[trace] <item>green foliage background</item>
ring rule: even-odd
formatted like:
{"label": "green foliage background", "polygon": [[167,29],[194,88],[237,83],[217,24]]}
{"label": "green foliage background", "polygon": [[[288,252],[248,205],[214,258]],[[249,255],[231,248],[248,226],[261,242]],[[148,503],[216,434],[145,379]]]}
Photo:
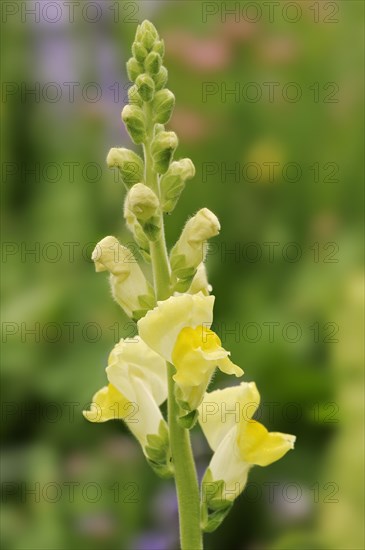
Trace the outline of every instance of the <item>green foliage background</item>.
{"label": "green foliage background", "polygon": [[[348,0],[331,4],[339,7],[338,22],[322,22],[332,9],[319,1],[319,23],[314,22],[313,2],[296,2],[303,12],[299,22],[289,23],[282,14],[287,2],[281,2],[271,23],[265,9],[257,24],[248,24],[241,15],[221,22],[221,2],[209,3],[219,12],[203,21],[204,1],[151,2],[99,2],[103,15],[97,23],[87,22],[78,6],[73,24],[65,17],[55,24],[11,15],[2,26],[3,132],[2,136],[3,242],[2,481],[3,497],[2,536],[6,550],[67,548],[160,550],[177,548],[176,506],[171,483],[157,480],[125,427],[117,422],[91,426],[80,414],[94,392],[105,383],[104,366],[117,336],[130,336],[135,329],[109,296],[106,277],[95,273],[89,258],[94,244],[109,233],[127,244],[132,240],[123,227],[122,208],[124,192],[112,171],[106,169],[105,158],[110,146],[131,146],[119,117],[128,88],[125,66],[137,21],[149,17],[166,40],[169,86],[176,95],[177,109],[169,126],[179,134],[178,158],[190,156],[198,169],[173,215],[166,220],[168,244],[172,247],[187,217],[204,205],[216,212],[223,229],[209,251],[207,266],[216,297],[215,327],[236,363],[245,370],[245,380],[255,380],[263,398],[262,421],[272,430],[297,434],[297,449],[267,469],[257,467],[251,472],[249,489],[237,500],[232,513],[217,532],[206,536],[206,549],[363,548],[362,523],[363,372],[361,367],[363,330],[362,299],[363,93],[363,2]],[[201,474],[210,457],[207,446],[198,430],[193,441]],[[298,83],[304,95],[297,103],[283,99],[282,88],[288,82]],[[102,98],[92,103],[80,91],[92,81],[102,88]],[[303,174],[297,182],[281,172],[286,163],[299,163]],[[244,85],[257,82],[264,96],[256,102],[248,101]],[[259,164],[263,171],[259,181],[242,172],[249,161]],[[287,323],[297,323],[303,331],[297,342],[290,342],[294,332],[282,333]],[[48,82],[58,82],[63,92],[58,102],[45,86]],[[37,81],[43,94],[21,97],[22,86],[34,87]],[[203,100],[202,88],[209,81],[217,92]],[[265,162],[280,163],[271,183]],[[330,82],[337,84],[336,102],[327,102]],[[73,102],[67,94],[66,82],[78,82]],[[278,82],[273,101],[269,101],[266,82]],[[241,97],[221,94],[222,89],[233,90],[238,82]],[[278,323],[273,340],[269,336],[268,322]],[[216,375],[214,388],[228,383],[227,378]],[[299,247],[303,254],[298,261],[288,261]],[[37,326],[41,327],[39,339],[26,331]],[[239,163],[239,176],[224,172]],[[273,258],[268,255],[268,242],[276,243]],[[319,84],[319,102],[315,102],[313,84]],[[334,343],[324,341],[337,326]],[[317,182],[313,170],[315,162],[320,168]],[[254,341],[258,325],[263,335]],[[263,257],[252,261],[258,248]],[[76,163],[71,177],[68,163]],[[119,23],[113,19],[119,5]]]}

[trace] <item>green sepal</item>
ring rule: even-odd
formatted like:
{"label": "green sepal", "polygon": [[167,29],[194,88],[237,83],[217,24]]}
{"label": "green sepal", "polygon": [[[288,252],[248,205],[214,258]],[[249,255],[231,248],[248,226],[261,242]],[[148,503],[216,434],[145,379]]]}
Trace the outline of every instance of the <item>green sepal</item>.
{"label": "green sepal", "polygon": [[174,473],[169,442],[169,436],[167,424],[164,420],[161,420],[159,428],[158,434],[147,435],[147,444],[144,448],[148,463],[160,477],[165,478],[173,477]]}
{"label": "green sepal", "polygon": [[177,420],[180,426],[184,428],[189,430],[193,428],[197,421],[199,414],[197,409],[192,410],[188,402],[182,397],[183,395],[182,391],[178,385],[175,385],[174,395],[178,406],[178,413]]}
{"label": "green sepal", "polygon": [[143,73],[138,76],[135,83],[138,89],[138,93],[144,102],[149,102],[153,100],[155,91],[155,84],[152,78],[148,74]]}
{"label": "green sepal", "polygon": [[[212,532],[219,527],[233,506],[233,501],[229,500],[223,498],[225,484],[223,480],[215,481],[213,479],[210,469],[207,469],[203,478],[201,492],[202,496],[201,509],[201,527],[204,532]],[[206,490],[209,483],[209,494]]]}
{"label": "green sepal", "polygon": [[182,279],[192,279],[195,275],[198,267],[192,266],[186,266],[186,259],[184,255],[176,255],[172,254],[170,259],[171,261],[171,267],[172,271],[177,278]]}
{"label": "green sepal", "polygon": [[171,252],[170,257],[171,268],[173,272],[177,271],[181,269],[184,269],[186,265],[185,261],[185,256],[182,254],[176,254],[175,252],[175,248],[174,246]]}
{"label": "green sepal", "polygon": [[206,520],[201,522],[201,527],[203,531],[209,533],[213,532],[221,525],[223,521],[229,513],[233,505],[231,502],[228,506],[223,509],[212,512],[207,514]]}
{"label": "green sepal", "polygon": [[187,292],[191,285],[196,273],[196,269],[194,273],[195,274],[190,277],[183,279],[179,279],[177,283],[174,286],[174,292],[184,293]]}
{"label": "green sepal", "polygon": [[152,75],[157,75],[159,72],[162,65],[162,59],[160,55],[156,52],[155,51],[151,51],[145,60],[144,65],[148,73]]}
{"label": "green sepal", "polygon": [[148,310],[147,311],[144,307],[143,309],[135,310],[132,311],[132,320],[136,322],[145,316]]}
{"label": "green sepal", "polygon": [[159,238],[161,229],[159,221],[160,220],[156,217],[155,217],[145,223],[141,225],[145,234],[150,241],[155,241]]}
{"label": "green sepal", "polygon": [[157,475],[163,479],[168,479],[172,477],[174,477],[174,471],[172,465],[173,464],[167,465],[161,464],[147,458],[148,463]]}
{"label": "green sepal", "polygon": [[177,420],[178,420],[179,425],[185,429],[189,429],[188,430],[192,429],[195,425],[198,419],[199,413],[197,410],[194,410],[183,416],[179,416]]}
{"label": "green sepal", "polygon": [[138,298],[139,304],[143,307],[147,308],[148,309],[152,309],[155,307],[156,303],[155,297],[154,294],[153,295],[151,291],[151,294],[143,295],[139,295]]}

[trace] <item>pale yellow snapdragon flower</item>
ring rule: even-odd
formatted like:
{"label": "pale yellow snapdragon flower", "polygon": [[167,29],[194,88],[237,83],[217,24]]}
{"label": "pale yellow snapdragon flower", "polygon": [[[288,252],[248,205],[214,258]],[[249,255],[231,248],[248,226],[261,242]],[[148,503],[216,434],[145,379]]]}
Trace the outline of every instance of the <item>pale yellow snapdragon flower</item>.
{"label": "pale yellow snapdragon flower", "polygon": [[190,411],[195,410],[201,402],[216,366],[225,374],[233,374],[238,377],[242,375],[243,371],[229,359],[230,352],[226,351],[221,345],[220,339],[210,328],[213,321],[213,314],[214,296],[207,296],[199,294],[173,296],[164,301],[159,301],[156,307],[138,321],[138,327],[141,338],[156,352],[175,367],[176,372],[173,378],[180,390],[179,401],[184,403],[183,408]]}
{"label": "pale yellow snapdragon flower", "polygon": [[155,304],[154,292],[151,286],[147,281],[137,261],[130,250],[126,247],[122,246],[115,237],[109,236],[101,240],[96,246],[92,254],[92,259],[95,264],[96,272],[109,271],[110,275],[110,284],[113,297],[129,317],[136,319],[145,314],[148,309]]}
{"label": "pale yellow snapdragon flower", "polygon": [[113,349],[109,356],[106,372],[109,384],[101,389],[93,396],[91,405],[89,410],[83,412],[85,418],[92,422],[103,422],[114,419],[124,420],[126,424],[141,445],[144,451],[148,444],[148,435],[158,435],[161,429],[161,423],[167,427],[159,407],[167,398],[167,378],[165,361],[156,353],[149,348],[138,336],[132,339],[121,340]]}
{"label": "pale yellow snapdragon flower", "polygon": [[254,465],[266,466],[282,458],[289,450],[294,448],[295,436],[278,432],[269,432],[263,425],[252,418],[260,403],[260,395],[254,382],[243,382],[239,385],[211,392],[206,394],[199,408],[199,422],[210,446],[214,452],[202,484],[223,481],[223,485],[220,490],[220,494],[214,496],[214,500],[233,501],[243,490],[246,484],[249,471]]}

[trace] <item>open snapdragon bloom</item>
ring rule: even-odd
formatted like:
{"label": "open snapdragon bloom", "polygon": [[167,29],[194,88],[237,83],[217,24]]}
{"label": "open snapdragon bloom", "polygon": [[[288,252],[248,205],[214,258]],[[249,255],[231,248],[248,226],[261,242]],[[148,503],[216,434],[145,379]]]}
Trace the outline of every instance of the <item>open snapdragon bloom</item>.
{"label": "open snapdragon bloom", "polygon": [[294,448],[295,436],[278,432],[269,432],[263,425],[252,418],[260,403],[260,396],[255,384],[242,382],[239,386],[229,387],[222,390],[217,390],[206,394],[202,403],[199,408],[199,422],[211,448],[214,453],[205,476],[206,482],[216,482],[223,481],[222,494],[218,497],[223,500],[233,501],[243,490],[246,484],[249,471],[253,465],[266,466],[282,458],[289,450]]}
{"label": "open snapdragon bloom", "polygon": [[180,400],[185,401],[187,410],[194,410],[201,402],[216,366],[226,374],[242,375],[243,371],[229,359],[230,353],[221,346],[221,342],[217,335],[210,329],[213,321],[213,314],[214,296],[205,296],[201,293],[189,295],[189,294],[171,297],[167,300],[158,302],[157,307],[147,313],[145,317],[138,321],[139,334],[146,344],[166,360],[174,365],[176,372],[173,377],[181,392]]}
{"label": "open snapdragon bloom", "polygon": [[167,398],[167,389],[166,366],[165,361],[145,344],[138,336],[132,339],[122,340],[116,344],[109,356],[108,363],[106,370],[109,384],[97,392],[93,397],[90,410],[83,412],[85,418],[92,422],[103,422],[113,419],[123,419],[144,449],[147,444],[147,436],[158,434],[162,423],[165,423],[159,407]]}

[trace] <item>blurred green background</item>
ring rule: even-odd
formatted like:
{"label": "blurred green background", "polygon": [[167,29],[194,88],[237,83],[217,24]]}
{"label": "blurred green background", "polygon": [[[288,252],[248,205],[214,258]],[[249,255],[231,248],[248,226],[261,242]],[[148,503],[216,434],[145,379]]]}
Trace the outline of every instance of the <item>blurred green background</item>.
{"label": "blurred green background", "polygon": [[[223,227],[208,255],[209,278],[216,296],[215,327],[236,363],[245,369],[245,380],[255,380],[262,395],[261,419],[270,429],[297,435],[296,450],[269,468],[253,468],[249,485],[218,532],[206,536],[206,549],[363,549],[363,384],[362,355],[363,321],[362,158],[363,144],[363,3],[359,1],[327,2],[216,2],[181,1],[105,2],[2,2],[2,181],[3,185],[2,288],[2,531],[3,549],[81,549],[176,550],[177,514],[172,482],[159,480],[147,466],[137,445],[121,423],[88,424],[80,413],[104,382],[107,356],[117,338],[133,334],[135,329],[110,297],[106,277],[95,273],[89,258],[95,242],[110,234],[129,244],[132,239],[123,227],[122,208],[124,192],[114,173],[105,167],[106,154],[112,146],[131,146],[120,119],[128,85],[125,66],[137,22],[151,18],[166,42],[169,86],[176,95],[177,107],[170,126],[181,138],[177,158],[192,157],[197,169],[173,215],[166,220],[168,243],[173,245],[187,217],[205,205],[217,214]],[[192,437],[201,475],[211,455],[198,429]],[[228,379],[217,375],[212,387],[224,387]]]}

